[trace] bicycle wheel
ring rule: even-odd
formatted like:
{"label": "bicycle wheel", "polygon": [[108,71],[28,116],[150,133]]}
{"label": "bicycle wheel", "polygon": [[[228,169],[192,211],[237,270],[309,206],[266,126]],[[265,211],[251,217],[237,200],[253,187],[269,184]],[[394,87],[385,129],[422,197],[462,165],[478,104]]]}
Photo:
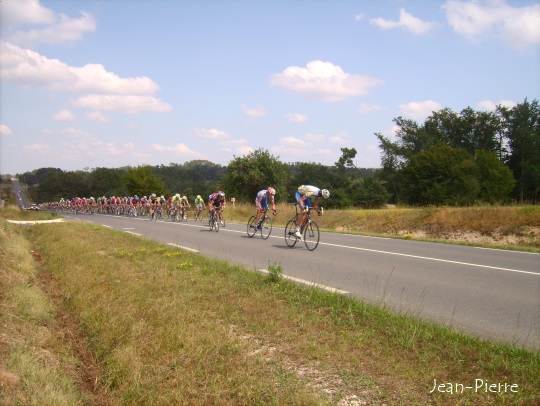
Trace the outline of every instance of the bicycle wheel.
{"label": "bicycle wheel", "polygon": [[296,244],[297,240],[298,240],[296,236],[294,235],[296,230],[296,220],[293,219],[288,222],[285,228],[285,241],[287,245],[287,246],[292,247]]}
{"label": "bicycle wheel", "polygon": [[208,223],[210,231],[214,230],[213,229],[213,216],[211,213],[209,216]]}
{"label": "bicycle wheel", "polygon": [[213,223],[213,227],[215,232],[218,232],[220,227],[220,223],[218,218],[214,217]]}
{"label": "bicycle wheel", "polygon": [[319,244],[320,234],[318,224],[312,221],[305,226],[303,233],[303,237],[307,249],[311,251],[315,250]]}
{"label": "bicycle wheel", "polygon": [[264,240],[268,239],[271,233],[272,229],[272,221],[273,221],[271,217],[266,217],[262,222],[260,226],[261,228],[261,235]]}
{"label": "bicycle wheel", "polygon": [[256,216],[251,216],[248,221],[247,226],[247,233],[249,237],[253,237],[255,235],[256,231]]}

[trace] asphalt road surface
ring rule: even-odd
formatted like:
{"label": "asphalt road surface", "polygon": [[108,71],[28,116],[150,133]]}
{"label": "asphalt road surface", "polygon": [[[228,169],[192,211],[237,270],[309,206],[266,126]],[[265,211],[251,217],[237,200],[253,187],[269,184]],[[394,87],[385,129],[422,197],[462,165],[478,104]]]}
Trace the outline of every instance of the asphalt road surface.
{"label": "asphalt road surface", "polygon": [[540,346],[540,254],[527,253],[453,245],[322,232],[320,244],[315,251],[308,251],[301,241],[292,249],[285,245],[283,228],[274,227],[269,240],[263,240],[258,233],[252,239],[247,236],[245,224],[228,224],[218,232],[210,231],[206,221],[177,223],[166,220],[152,222],[145,218],[132,218],[101,215],[70,215],[69,219],[86,221],[123,231],[244,266],[248,269],[258,271],[267,269],[269,264],[276,263],[281,265],[286,276],[302,283],[314,283],[377,304],[383,304],[400,313],[412,315],[437,322],[477,336],[495,341],[511,342],[518,346],[538,350]]}
{"label": "asphalt road surface", "polygon": [[13,192],[14,192],[16,197],[18,206],[24,209],[30,206],[30,204],[25,192],[23,190],[20,184],[18,179],[12,178],[11,180],[13,188]]}

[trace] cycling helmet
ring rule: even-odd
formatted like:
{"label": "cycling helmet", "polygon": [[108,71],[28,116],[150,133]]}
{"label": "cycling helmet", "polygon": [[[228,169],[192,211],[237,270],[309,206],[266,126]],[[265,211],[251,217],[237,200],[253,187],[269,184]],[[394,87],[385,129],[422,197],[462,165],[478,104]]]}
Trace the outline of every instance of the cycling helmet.
{"label": "cycling helmet", "polygon": [[182,198],[182,199],[187,200],[187,197],[184,195]]}
{"label": "cycling helmet", "polygon": [[270,186],[267,190],[267,194],[271,195],[275,195],[276,193],[275,189],[271,187]]}
{"label": "cycling helmet", "polygon": [[199,195],[197,195],[197,199],[201,199],[201,196]]}
{"label": "cycling helmet", "polygon": [[176,198],[180,198],[180,194],[178,192],[175,196]]}
{"label": "cycling helmet", "polygon": [[219,191],[218,194],[219,196],[224,197],[225,195],[226,194],[222,191]]}
{"label": "cycling helmet", "polygon": [[325,199],[329,198],[330,194],[330,192],[326,189],[322,189],[320,193],[321,193],[321,196]]}
{"label": "cycling helmet", "polygon": [[157,196],[155,195],[157,194],[153,193],[152,192],[151,197],[155,197],[154,198]]}

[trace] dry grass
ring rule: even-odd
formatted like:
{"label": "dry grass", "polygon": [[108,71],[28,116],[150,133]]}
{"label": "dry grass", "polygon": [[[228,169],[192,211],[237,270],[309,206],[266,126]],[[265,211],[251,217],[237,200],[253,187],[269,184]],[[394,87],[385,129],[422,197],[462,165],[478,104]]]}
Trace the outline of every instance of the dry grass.
{"label": "dry grass", "polygon": [[33,257],[31,247],[21,230],[7,224],[4,219],[0,219],[0,317],[1,329],[0,340],[0,403],[7,405],[15,404],[36,405],[74,405],[83,403],[84,399],[77,387],[70,371],[74,371],[76,362],[69,348],[57,334],[55,326],[55,317],[56,309],[47,293],[41,289],[39,282],[38,267]]}

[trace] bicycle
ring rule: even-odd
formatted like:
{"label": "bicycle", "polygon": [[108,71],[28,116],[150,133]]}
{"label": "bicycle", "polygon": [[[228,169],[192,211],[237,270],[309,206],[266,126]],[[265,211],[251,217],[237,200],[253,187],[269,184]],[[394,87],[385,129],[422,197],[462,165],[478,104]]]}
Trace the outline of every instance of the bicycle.
{"label": "bicycle", "polygon": [[194,217],[195,221],[203,221],[203,211],[202,207],[195,207],[194,209],[195,213]]}
{"label": "bicycle", "polygon": [[[307,220],[304,226],[300,230],[303,240],[307,249],[311,251],[315,250],[319,244],[320,236],[319,228],[316,222],[311,219],[311,211],[315,210],[322,213],[324,208],[319,208],[309,207],[306,214]],[[289,220],[285,228],[285,241],[288,247],[294,247],[300,238],[295,235],[299,213],[298,210],[298,203],[292,203],[295,207],[295,217]]]}
{"label": "bicycle", "polygon": [[262,216],[256,224],[256,215],[251,216],[247,224],[247,233],[249,237],[253,237],[257,231],[260,231],[261,236],[264,240],[268,239],[271,233],[273,220],[268,214],[268,208],[264,212],[263,218]]}
{"label": "bicycle", "polygon": [[208,222],[210,230],[211,231],[213,230],[217,232],[219,231],[220,222],[219,221],[217,216],[216,218],[216,211],[215,209],[211,211],[209,217],[209,222]]}

